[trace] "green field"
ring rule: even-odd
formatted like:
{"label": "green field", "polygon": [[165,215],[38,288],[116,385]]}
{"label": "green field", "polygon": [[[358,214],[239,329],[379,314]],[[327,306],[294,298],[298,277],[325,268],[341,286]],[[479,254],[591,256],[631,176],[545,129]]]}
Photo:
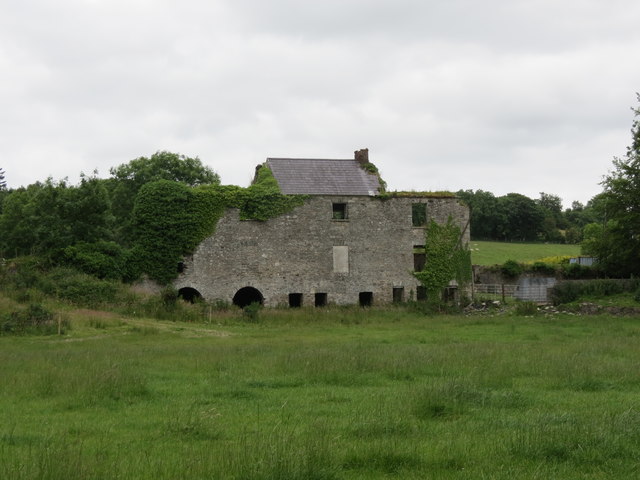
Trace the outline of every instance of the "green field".
{"label": "green field", "polygon": [[469,245],[472,257],[472,263],[475,265],[491,265],[502,264],[508,260],[514,260],[520,262],[534,261],[542,258],[558,256],[576,256],[580,255],[580,245],[556,244],[550,244],[534,243],[536,244],[478,241],[471,241]]}
{"label": "green field", "polygon": [[238,311],[216,314],[211,325],[135,319],[94,311],[67,312],[73,330],[63,337],[0,337],[0,479],[31,479],[172,479],[532,479],[637,478],[640,473],[640,348],[640,319],[628,317],[533,316],[425,316],[404,307],[384,309],[341,308],[262,311],[258,323],[246,323]]}

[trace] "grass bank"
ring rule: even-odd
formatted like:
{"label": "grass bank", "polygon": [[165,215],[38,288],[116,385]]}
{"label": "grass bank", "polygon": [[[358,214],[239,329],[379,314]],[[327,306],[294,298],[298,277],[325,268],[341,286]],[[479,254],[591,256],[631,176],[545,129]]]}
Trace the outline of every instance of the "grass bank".
{"label": "grass bank", "polygon": [[424,316],[400,307],[396,309],[339,309],[262,311],[258,323],[248,324],[234,311],[214,318],[211,324],[165,322],[85,310],[66,313],[72,328],[66,336],[0,337],[0,364],[4,367],[0,387],[0,478],[15,479],[252,479],[521,478],[635,478],[640,464],[639,350],[640,320],[622,317]]}
{"label": "grass bank", "polygon": [[502,264],[508,260],[514,260],[518,262],[527,262],[549,257],[560,256],[576,256],[580,255],[580,245],[555,244],[533,243],[520,243],[477,241],[472,241],[469,246],[471,250],[472,262],[475,265],[491,265]]}

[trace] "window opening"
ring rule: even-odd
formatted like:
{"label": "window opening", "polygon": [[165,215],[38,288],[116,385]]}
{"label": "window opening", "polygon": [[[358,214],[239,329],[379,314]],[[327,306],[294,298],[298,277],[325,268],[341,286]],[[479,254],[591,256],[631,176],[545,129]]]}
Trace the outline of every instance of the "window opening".
{"label": "window opening", "polygon": [[332,210],[332,219],[337,220],[346,220],[347,218],[347,204],[345,203],[333,203]]}
{"label": "window opening", "polygon": [[292,308],[298,308],[302,306],[303,298],[303,294],[301,293],[290,293],[289,296],[289,306]]}
{"label": "window opening", "polygon": [[328,297],[327,293],[315,293],[315,306],[318,307],[323,307],[327,305],[327,297]]}
{"label": "window opening", "polygon": [[443,297],[445,302],[452,302],[456,299],[457,287],[455,286],[449,286],[444,289],[444,293]]}
{"label": "window opening", "polygon": [[425,247],[421,245],[416,245],[418,246],[414,246],[413,251],[414,267],[414,271],[418,272],[424,270],[426,262],[426,258]]}
{"label": "window opening", "polygon": [[425,287],[423,286],[417,286],[416,291],[416,300],[419,301],[426,301],[427,299],[427,291]]}
{"label": "window opening", "polygon": [[394,287],[393,290],[393,303],[400,303],[404,302],[404,287]]}
{"label": "window opening", "polygon": [[426,203],[412,203],[412,225],[415,227],[422,227],[426,226],[427,220]]}
{"label": "window opening", "polygon": [[183,273],[185,270],[185,266],[184,262],[180,261],[177,265],[177,272],[179,273]]}
{"label": "window opening", "polygon": [[360,292],[359,295],[359,305],[362,307],[368,307],[372,305],[373,303],[373,293],[371,292]]}

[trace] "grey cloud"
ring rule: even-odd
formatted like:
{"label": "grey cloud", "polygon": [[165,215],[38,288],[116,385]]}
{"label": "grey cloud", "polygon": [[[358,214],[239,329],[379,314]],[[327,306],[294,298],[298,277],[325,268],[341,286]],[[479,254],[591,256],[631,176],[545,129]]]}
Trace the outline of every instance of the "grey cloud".
{"label": "grey cloud", "polygon": [[[1,81],[0,144],[10,186],[47,177],[71,176],[98,168],[105,175],[109,167],[163,148],[200,157],[221,173],[225,182],[246,184],[255,165],[267,156],[349,156],[355,148],[368,147],[393,189],[481,188],[499,193],[545,191],[584,202],[599,189],[597,183],[614,156],[624,153],[640,71],[634,59],[640,45],[637,29],[640,9],[632,0],[592,1],[398,1],[330,0],[322,2],[237,0],[215,2],[63,0],[56,2],[14,2],[0,6],[0,55]],[[538,174],[546,168],[554,175]],[[572,183],[556,180],[571,177]]]}

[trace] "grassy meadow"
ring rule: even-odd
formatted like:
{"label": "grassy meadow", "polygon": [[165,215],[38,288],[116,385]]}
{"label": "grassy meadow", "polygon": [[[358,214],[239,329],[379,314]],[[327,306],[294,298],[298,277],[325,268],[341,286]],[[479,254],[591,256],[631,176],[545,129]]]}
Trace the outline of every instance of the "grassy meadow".
{"label": "grassy meadow", "polygon": [[469,247],[471,251],[472,261],[473,265],[491,265],[502,264],[508,260],[514,260],[518,262],[528,262],[550,257],[561,256],[576,256],[580,255],[580,245],[560,244],[530,243],[494,242],[488,241],[471,241]]}
{"label": "grassy meadow", "polygon": [[507,314],[429,316],[401,307],[384,309],[336,308],[262,311],[257,323],[249,323],[236,311],[216,313],[209,324],[155,321],[89,310],[65,312],[72,329],[64,336],[0,337],[0,479],[140,479],[159,480],[192,479],[564,479],[637,478],[640,473],[640,318],[560,315],[520,317]]}

